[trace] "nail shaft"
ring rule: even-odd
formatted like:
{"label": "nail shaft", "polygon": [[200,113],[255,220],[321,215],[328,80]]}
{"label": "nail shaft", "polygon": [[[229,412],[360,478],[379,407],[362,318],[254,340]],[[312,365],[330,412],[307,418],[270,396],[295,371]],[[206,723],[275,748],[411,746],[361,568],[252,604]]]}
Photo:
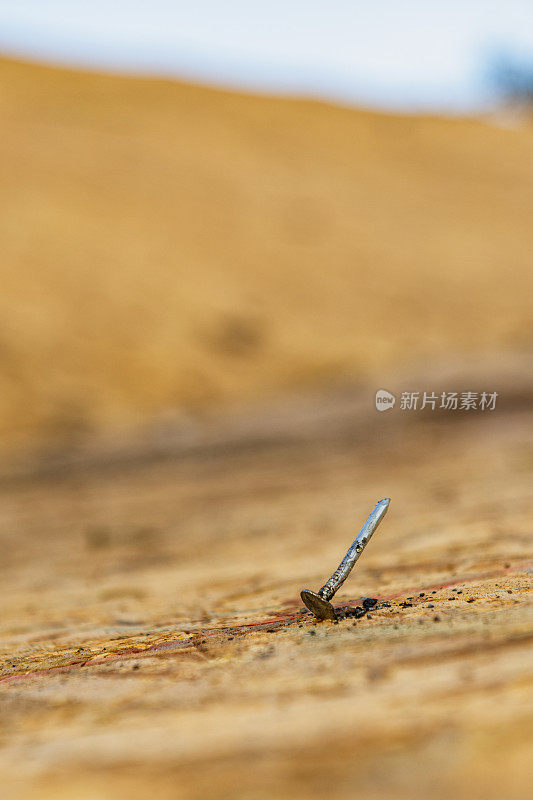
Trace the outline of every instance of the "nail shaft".
{"label": "nail shaft", "polygon": [[390,499],[386,498],[378,502],[368,517],[360,531],[336,570],[323,587],[319,590],[318,595],[325,600],[330,601],[349,575],[369,540],[388,510]]}

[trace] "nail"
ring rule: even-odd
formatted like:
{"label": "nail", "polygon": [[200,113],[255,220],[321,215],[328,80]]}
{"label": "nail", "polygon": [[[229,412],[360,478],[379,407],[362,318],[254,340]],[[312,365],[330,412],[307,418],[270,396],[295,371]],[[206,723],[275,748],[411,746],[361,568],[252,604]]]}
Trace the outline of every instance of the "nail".
{"label": "nail", "polygon": [[390,498],[386,498],[378,502],[368,517],[360,531],[337,568],[330,578],[317,593],[307,589],[302,590],[300,594],[302,600],[306,606],[317,618],[335,620],[336,616],[335,610],[330,601],[349,575],[372,535],[387,512],[390,502]]}

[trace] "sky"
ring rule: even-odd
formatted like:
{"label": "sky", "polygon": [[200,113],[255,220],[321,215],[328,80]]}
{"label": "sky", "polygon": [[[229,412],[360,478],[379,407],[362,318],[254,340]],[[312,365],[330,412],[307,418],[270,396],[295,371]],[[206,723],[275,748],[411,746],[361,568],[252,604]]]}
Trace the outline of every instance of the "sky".
{"label": "sky", "polygon": [[499,52],[509,52],[533,64],[533,0],[257,0],[58,0],[0,0],[0,51],[6,55],[130,73],[170,76],[248,90],[311,96],[379,108],[459,112],[486,108],[494,102],[494,89],[487,77],[490,60]]}

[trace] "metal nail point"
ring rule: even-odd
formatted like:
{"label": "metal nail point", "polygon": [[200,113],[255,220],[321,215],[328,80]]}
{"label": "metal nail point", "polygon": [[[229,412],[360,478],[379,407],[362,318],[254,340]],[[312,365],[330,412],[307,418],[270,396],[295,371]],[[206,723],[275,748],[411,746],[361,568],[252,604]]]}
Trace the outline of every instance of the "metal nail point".
{"label": "metal nail point", "polygon": [[360,531],[336,570],[320,590],[316,593],[308,589],[302,590],[300,594],[302,601],[311,612],[319,619],[336,620],[336,612],[330,601],[347,578],[372,535],[387,512],[390,502],[390,498],[386,498],[378,502],[368,517]]}

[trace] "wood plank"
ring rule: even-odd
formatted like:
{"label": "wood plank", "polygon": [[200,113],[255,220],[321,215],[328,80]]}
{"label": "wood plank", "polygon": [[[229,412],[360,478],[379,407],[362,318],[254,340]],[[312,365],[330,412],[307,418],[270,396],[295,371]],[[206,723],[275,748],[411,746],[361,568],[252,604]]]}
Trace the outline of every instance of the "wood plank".
{"label": "wood plank", "polygon": [[[354,429],[347,416],[326,436],[274,437],[260,448],[246,445],[183,454],[120,468],[74,470],[61,476],[6,483],[0,488],[2,567],[0,766],[8,798],[168,797],[413,798],[443,797],[526,798],[530,782],[532,603],[530,597],[533,440],[529,417],[518,409],[463,421],[414,421],[380,436],[378,422]],[[336,600],[356,604],[365,596],[379,597],[379,606],[362,619],[319,623],[303,611],[298,594],[305,585],[317,589],[334,568],[374,502],[385,494],[393,499],[389,513]]]}

